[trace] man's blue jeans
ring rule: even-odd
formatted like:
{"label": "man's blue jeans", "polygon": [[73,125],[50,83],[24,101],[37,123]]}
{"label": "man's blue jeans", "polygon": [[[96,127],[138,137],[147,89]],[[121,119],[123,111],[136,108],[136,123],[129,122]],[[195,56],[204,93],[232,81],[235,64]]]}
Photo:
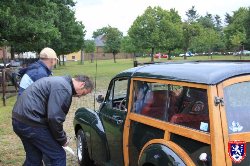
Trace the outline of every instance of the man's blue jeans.
{"label": "man's blue jeans", "polygon": [[24,166],[41,166],[42,162],[42,158],[43,154],[44,154],[49,157],[52,165],[55,166],[66,166],[66,154],[63,148],[59,144],[52,136],[48,128],[34,127],[29,126],[14,119],[13,118],[12,123],[14,132],[19,136],[23,144],[26,154],[26,159],[24,163]]}

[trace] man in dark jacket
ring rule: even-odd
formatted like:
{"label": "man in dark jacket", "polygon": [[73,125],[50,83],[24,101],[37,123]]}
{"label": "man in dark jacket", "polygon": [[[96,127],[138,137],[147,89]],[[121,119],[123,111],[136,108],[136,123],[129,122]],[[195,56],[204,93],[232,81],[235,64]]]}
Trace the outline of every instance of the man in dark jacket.
{"label": "man in dark jacket", "polygon": [[[25,89],[33,83],[38,80],[44,77],[50,77],[48,76],[52,75],[52,70],[58,59],[56,53],[53,49],[46,47],[42,49],[39,55],[39,59],[40,58],[37,62],[33,63],[29,66],[20,70],[19,72],[19,76],[22,77],[20,81],[18,95],[20,96]],[[49,162],[49,158],[44,155],[43,158],[43,160],[46,166],[52,166],[50,160]]]}
{"label": "man in dark jacket", "polygon": [[66,76],[48,77],[40,79],[28,87],[17,100],[14,106],[12,114],[12,123],[14,132],[20,137],[26,152],[26,159],[24,163],[25,166],[40,166],[41,164],[43,154],[49,157],[53,166],[62,166],[66,165],[66,155],[62,146],[67,146],[68,140],[65,132],[63,128],[63,123],[69,110],[73,96],[78,97],[84,96],[92,91],[93,87],[93,82],[87,76],[79,75],[73,78]]}
{"label": "man in dark jacket", "polygon": [[19,74],[22,78],[20,82],[19,89],[19,93],[17,94],[21,95],[22,92],[30,85],[34,82],[41,78],[50,76],[52,74],[51,70],[52,70],[57,61],[57,56],[54,50],[50,48],[46,47],[47,48],[42,49],[39,56],[40,58],[38,61],[32,64],[26,68],[21,69],[19,72]]}

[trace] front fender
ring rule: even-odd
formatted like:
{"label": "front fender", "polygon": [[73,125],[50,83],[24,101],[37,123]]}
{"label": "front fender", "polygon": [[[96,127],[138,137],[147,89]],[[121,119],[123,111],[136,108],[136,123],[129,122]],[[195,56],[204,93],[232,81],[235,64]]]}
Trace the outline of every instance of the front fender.
{"label": "front fender", "polygon": [[86,137],[88,148],[91,159],[95,160],[96,161],[106,161],[108,158],[107,141],[106,136],[103,125],[99,117],[98,113],[90,109],[82,107],[83,108],[80,108],[76,111],[73,124],[75,129],[75,133],[77,133],[77,130],[81,128],[84,132]]}
{"label": "front fender", "polygon": [[195,166],[195,165],[192,160],[186,152],[176,144],[170,141],[168,141],[160,139],[154,139],[145,144],[145,145],[141,151],[138,163],[139,166],[143,166],[145,164],[152,164],[156,166],[163,166],[171,164],[174,165],[180,165]]}

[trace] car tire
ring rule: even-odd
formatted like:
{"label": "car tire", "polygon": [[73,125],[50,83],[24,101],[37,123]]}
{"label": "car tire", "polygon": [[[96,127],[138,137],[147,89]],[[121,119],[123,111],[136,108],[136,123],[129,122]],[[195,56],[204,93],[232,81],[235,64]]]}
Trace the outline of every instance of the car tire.
{"label": "car tire", "polygon": [[87,145],[86,138],[84,133],[82,129],[79,129],[77,133],[77,154],[78,162],[80,166],[91,166],[92,164],[92,162],[89,156]]}

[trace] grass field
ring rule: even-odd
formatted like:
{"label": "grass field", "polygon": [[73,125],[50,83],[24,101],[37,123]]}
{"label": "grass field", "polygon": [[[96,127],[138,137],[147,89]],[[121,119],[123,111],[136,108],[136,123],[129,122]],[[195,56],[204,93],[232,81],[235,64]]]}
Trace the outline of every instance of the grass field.
{"label": "grass field", "polygon": [[[66,75],[85,74],[90,76],[94,78],[96,73],[96,94],[105,94],[109,83],[111,78],[121,71],[132,67],[134,62],[130,59],[117,60],[117,63],[113,63],[113,60],[105,60],[97,62],[97,75],[96,72],[96,64],[88,61],[83,65],[78,62],[67,62],[65,66],[58,67],[54,71],[54,75]],[[0,166],[13,166],[22,165],[25,158],[25,154],[20,140],[15,134],[12,130],[11,119],[11,111],[17,97],[12,97],[7,100],[7,106],[3,107],[2,102],[0,104]],[[65,130],[69,136],[74,137],[74,134],[72,122],[74,115],[76,109],[82,106],[93,108],[94,93],[82,98],[77,98],[73,100],[70,110],[64,125]],[[232,60],[238,60],[240,57],[230,56],[213,56],[213,60],[221,60],[225,59]],[[76,165],[76,159],[67,154],[67,165]],[[188,60],[207,60],[211,59],[207,56],[200,57],[189,57]],[[138,58],[137,60],[140,62],[149,62],[150,58]],[[168,60],[166,59],[158,59],[154,61],[159,61],[163,62]],[[176,57],[172,60],[182,60],[184,58]],[[73,140],[69,146],[76,147]],[[250,57],[241,57],[245,60],[250,60]]]}
{"label": "grass field", "polygon": [[[22,144],[19,138],[15,134],[12,129],[11,120],[11,112],[14,104],[16,100],[16,97],[12,97],[7,100],[5,108],[0,101],[0,166],[15,166],[22,165],[25,158],[25,155]],[[96,74],[97,89],[96,87],[97,94],[105,94],[110,80],[111,78],[121,71],[132,67],[132,60],[117,60],[117,63],[115,65],[112,60],[98,61],[97,76]],[[77,62],[69,62],[64,66],[59,67],[54,70],[54,75],[67,75],[86,74],[94,79],[96,72],[95,73],[96,64],[87,62],[83,66]],[[69,136],[73,138],[74,136],[72,120],[73,120],[75,110],[82,106],[93,108],[94,93],[80,99],[76,98],[72,101],[71,107],[64,125],[65,130]],[[76,165],[76,160],[71,156],[67,154],[67,165]],[[74,141],[72,141],[70,146],[75,147]]]}

